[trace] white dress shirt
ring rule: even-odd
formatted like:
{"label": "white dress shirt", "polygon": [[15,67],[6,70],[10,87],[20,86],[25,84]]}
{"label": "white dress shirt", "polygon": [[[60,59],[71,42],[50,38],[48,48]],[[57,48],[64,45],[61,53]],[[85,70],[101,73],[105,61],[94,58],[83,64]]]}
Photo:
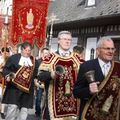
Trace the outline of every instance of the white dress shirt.
{"label": "white dress shirt", "polygon": [[33,66],[32,62],[30,58],[31,57],[27,57],[21,56],[19,63],[19,65],[24,66]]}
{"label": "white dress shirt", "polygon": [[106,63],[102,61],[102,60],[98,58],[99,63],[102,70],[104,76],[108,76],[107,75],[111,67],[111,62]]}
{"label": "white dress shirt", "polygon": [[59,52],[60,56],[65,56],[63,57],[68,56],[69,56],[71,52],[69,50],[67,51],[63,51],[63,50],[59,48]]}

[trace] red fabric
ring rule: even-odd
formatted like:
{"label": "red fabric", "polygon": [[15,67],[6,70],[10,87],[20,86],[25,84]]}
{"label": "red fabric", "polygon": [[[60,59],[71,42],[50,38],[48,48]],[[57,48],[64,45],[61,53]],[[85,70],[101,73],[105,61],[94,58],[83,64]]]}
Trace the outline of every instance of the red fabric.
{"label": "red fabric", "polygon": [[[12,25],[12,43],[15,45],[21,42],[27,41],[31,43],[32,44],[36,43],[38,47],[43,47],[45,43],[46,37],[46,16],[47,16],[49,0],[13,0],[13,8]],[[30,24],[28,24],[27,19],[27,13],[31,12],[29,11],[32,10],[33,18],[33,22]]]}
{"label": "red fabric", "polygon": [[[55,100],[53,104],[54,104],[54,114],[55,118],[58,117],[63,116],[61,117],[73,116],[77,116],[78,111],[77,107],[78,103],[76,99],[74,97],[72,91],[73,91],[73,87],[75,83],[77,72],[78,71],[73,69],[75,68],[71,65],[75,64],[74,58],[70,57],[72,58],[66,60],[62,59],[59,56],[57,60],[56,58],[56,63],[54,64],[54,68],[57,65],[62,65],[64,67],[65,71],[66,72],[59,76],[59,74],[56,82],[55,80],[53,84],[54,87],[53,90],[54,88],[54,92],[53,95],[54,93],[53,97],[54,96],[53,100]],[[70,94],[65,94],[65,85],[67,82],[68,80],[70,83]],[[70,108],[72,109],[69,109]]]}
{"label": "red fabric", "polygon": [[48,108],[46,108],[45,110],[44,108],[43,116],[42,116],[44,120],[48,119],[46,118],[46,113],[47,109],[49,110],[49,112],[50,118],[55,119],[65,119],[66,117],[66,120],[69,119],[71,120],[73,116],[76,117],[78,116],[79,112],[79,107],[80,105],[78,101],[74,98],[73,94],[72,90],[73,91],[74,84],[75,84],[78,71],[81,61],[80,62],[80,57],[76,54],[72,54],[68,57],[62,57],[55,53],[52,53],[49,58],[50,59],[45,59],[41,65],[41,67],[42,69],[50,67],[49,69],[51,70],[51,69],[55,70],[57,65],[61,65],[62,66],[64,70],[63,74],[60,74],[60,75],[56,73],[57,77],[56,76],[56,80],[50,80],[49,88],[48,93]]}
{"label": "red fabric", "polygon": [[29,93],[30,88],[31,84],[31,82],[32,78],[31,80],[32,75],[33,67],[27,67],[25,66],[20,68],[19,72],[17,72],[15,79],[14,78],[12,82],[18,87],[16,88],[18,88],[22,91]]}

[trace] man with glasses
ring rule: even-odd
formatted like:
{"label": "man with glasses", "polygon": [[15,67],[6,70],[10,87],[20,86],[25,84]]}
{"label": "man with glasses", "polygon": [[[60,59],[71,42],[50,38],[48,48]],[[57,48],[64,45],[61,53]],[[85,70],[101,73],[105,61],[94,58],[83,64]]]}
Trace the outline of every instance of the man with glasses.
{"label": "man with glasses", "polygon": [[118,80],[120,77],[120,73],[118,68],[120,67],[120,63],[116,62],[113,61],[114,54],[115,52],[115,48],[114,43],[111,38],[107,37],[101,37],[97,44],[96,52],[98,57],[95,59],[84,62],[86,63],[81,64],[78,75],[76,84],[75,84],[73,92],[75,97],[78,98],[80,98],[81,103],[80,105],[80,109],[79,120],[84,120],[82,119],[90,120],[88,119],[94,120],[92,119],[99,120],[104,120],[108,119],[115,120],[118,116],[117,112],[120,113],[115,109],[119,109],[118,100],[119,87]]}
{"label": "man with glasses", "polygon": [[72,37],[70,32],[68,31],[61,31],[58,35],[58,50],[55,52],[61,56],[65,57],[70,55],[71,54],[70,49],[72,41]]}
{"label": "man with glasses", "polygon": [[[78,100],[74,98],[73,93],[73,88],[76,78],[79,66],[81,62],[81,60],[79,54],[70,52],[70,49],[72,41],[72,36],[70,32],[68,31],[61,31],[58,35],[58,50],[54,53],[51,54],[50,60],[47,59],[44,65],[42,64],[41,63],[41,68],[46,66],[46,69],[49,71],[45,71],[39,74],[39,79],[44,81],[45,83],[46,92],[47,96],[46,101],[46,107],[44,111],[43,118],[45,120],[65,120],[63,119],[70,120],[76,120],[78,116],[78,112],[79,110],[78,105],[79,107],[79,101],[76,101]],[[82,61],[83,63],[83,60]]]}

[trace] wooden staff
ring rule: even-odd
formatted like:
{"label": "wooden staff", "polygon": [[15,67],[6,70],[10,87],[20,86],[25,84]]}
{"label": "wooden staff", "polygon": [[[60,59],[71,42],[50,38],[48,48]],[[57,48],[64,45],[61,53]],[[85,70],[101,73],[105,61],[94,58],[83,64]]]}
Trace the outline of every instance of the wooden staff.
{"label": "wooden staff", "polygon": [[[3,66],[3,68],[6,62],[6,51],[8,39],[8,33],[7,24],[4,25],[6,25],[4,29],[2,29],[2,39],[4,43],[4,48],[3,46],[4,50],[4,54],[3,52],[4,57],[4,61]],[[4,92],[5,81],[3,76],[3,79],[1,80],[2,82],[2,96]]]}
{"label": "wooden staff", "polygon": [[5,28],[5,33],[4,46],[4,65],[6,62],[6,51],[8,39],[8,34],[7,25]]}

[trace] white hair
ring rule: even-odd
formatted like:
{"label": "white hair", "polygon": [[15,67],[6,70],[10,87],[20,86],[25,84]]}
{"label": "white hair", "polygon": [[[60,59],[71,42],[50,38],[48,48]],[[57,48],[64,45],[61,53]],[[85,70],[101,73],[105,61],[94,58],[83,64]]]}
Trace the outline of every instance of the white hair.
{"label": "white hair", "polygon": [[61,31],[60,33],[59,31],[58,38],[59,39],[61,38],[59,37],[63,34],[67,34],[72,36],[70,32],[68,31]]}
{"label": "white hair", "polygon": [[102,45],[104,41],[112,41],[113,43],[113,40],[109,37],[101,37],[97,43],[97,48],[100,48]]}

